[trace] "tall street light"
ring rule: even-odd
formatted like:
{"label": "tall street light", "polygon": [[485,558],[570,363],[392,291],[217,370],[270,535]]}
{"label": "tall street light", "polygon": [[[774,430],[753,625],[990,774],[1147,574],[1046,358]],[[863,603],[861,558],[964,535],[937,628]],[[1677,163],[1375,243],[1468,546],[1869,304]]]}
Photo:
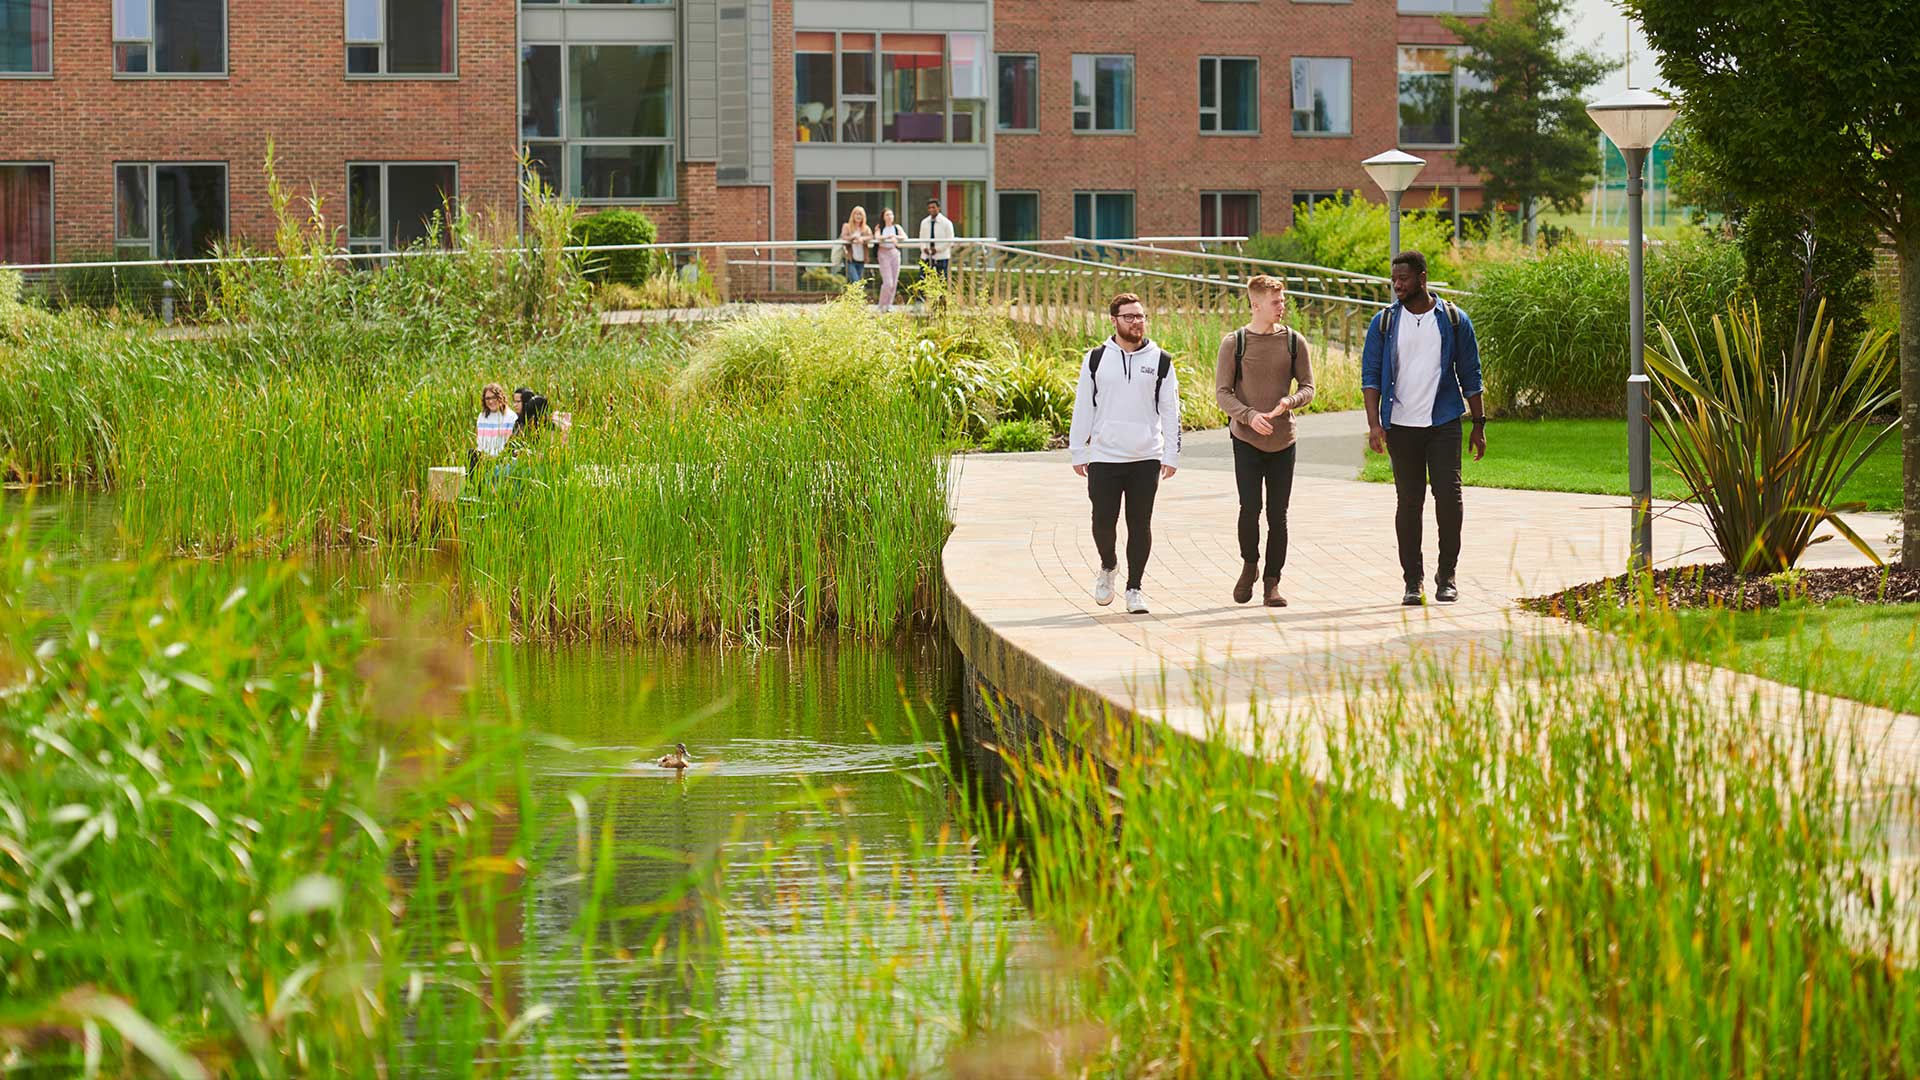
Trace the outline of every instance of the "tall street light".
{"label": "tall street light", "polygon": [[1370,177],[1387,196],[1389,207],[1389,234],[1390,258],[1400,254],[1400,207],[1402,195],[1409,189],[1426,163],[1424,160],[1394,148],[1362,161],[1362,165]]}
{"label": "tall street light", "polygon": [[1649,409],[1650,384],[1645,371],[1644,255],[1642,213],[1642,172],[1649,152],[1677,115],[1677,110],[1667,99],[1642,89],[1631,89],[1589,105],[1586,112],[1621,152],[1626,164],[1629,232],[1628,247],[1630,278],[1630,372],[1627,389],[1630,494],[1633,514],[1629,570],[1646,570],[1652,567],[1651,475]]}

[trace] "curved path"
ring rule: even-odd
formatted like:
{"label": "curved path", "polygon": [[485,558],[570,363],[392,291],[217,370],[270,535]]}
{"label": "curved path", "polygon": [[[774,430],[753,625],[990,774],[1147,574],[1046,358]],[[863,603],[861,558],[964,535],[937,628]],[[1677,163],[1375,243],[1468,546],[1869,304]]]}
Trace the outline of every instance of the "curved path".
{"label": "curved path", "polygon": [[[1584,632],[1563,621],[1520,613],[1514,600],[1619,573],[1627,551],[1625,499],[1601,496],[1468,488],[1458,604],[1402,609],[1390,486],[1356,481],[1365,426],[1360,413],[1303,416],[1299,465],[1292,499],[1284,610],[1232,603],[1229,594],[1240,564],[1234,532],[1236,498],[1226,432],[1188,433],[1179,474],[1162,484],[1156,506],[1154,550],[1145,583],[1151,614],[1127,616],[1119,603],[1097,608],[1089,595],[1094,566],[1084,482],[1071,473],[1066,454],[968,455],[955,460],[952,533],[943,552],[948,625],[980,676],[1010,701],[1046,722],[1060,719],[1070,699],[1091,700],[1157,717],[1177,730],[1202,736],[1211,717],[1307,715],[1373,677],[1423,655],[1451,664],[1517,639],[1579,640]],[[1723,683],[1727,701],[1756,701],[1782,719],[1809,706],[1863,720],[1884,737],[1885,762],[1920,762],[1920,719],[1817,697],[1758,678],[1696,667],[1683,676]],[[1679,517],[1663,516],[1654,529],[1660,564],[1713,560],[1704,531]],[[1812,547],[1804,565],[1865,564],[1862,554],[1838,540]],[[1863,536],[1881,543],[1893,527],[1890,515],[1861,515],[1851,522]],[[1430,504],[1426,520],[1429,577],[1436,543]]]}

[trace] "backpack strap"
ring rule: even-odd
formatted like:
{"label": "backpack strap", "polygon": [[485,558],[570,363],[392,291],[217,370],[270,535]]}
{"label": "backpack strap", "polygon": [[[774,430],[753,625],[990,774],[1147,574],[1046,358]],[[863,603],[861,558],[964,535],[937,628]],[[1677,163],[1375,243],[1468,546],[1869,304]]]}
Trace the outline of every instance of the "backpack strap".
{"label": "backpack strap", "polygon": [[1103,343],[1094,347],[1089,353],[1087,359],[1087,370],[1092,390],[1090,405],[1097,407],[1097,371],[1107,346]]}
{"label": "backpack strap", "polygon": [[1237,389],[1242,381],[1244,351],[1245,353],[1245,328],[1235,330],[1234,372],[1232,385]]}
{"label": "backpack strap", "polygon": [[1160,395],[1164,383],[1170,372],[1171,364],[1171,357],[1163,348],[1160,352],[1155,387],[1155,410],[1157,415],[1159,409]]}

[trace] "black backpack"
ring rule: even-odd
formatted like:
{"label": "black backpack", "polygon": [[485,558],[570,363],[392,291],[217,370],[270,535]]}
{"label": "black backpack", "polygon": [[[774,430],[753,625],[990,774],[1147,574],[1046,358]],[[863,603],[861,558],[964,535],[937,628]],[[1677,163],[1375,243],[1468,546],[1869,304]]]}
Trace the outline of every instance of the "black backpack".
{"label": "black backpack", "polygon": [[[1091,404],[1097,408],[1097,369],[1104,355],[1107,344],[1103,342],[1090,351],[1087,358],[1087,369],[1092,388]],[[1169,354],[1162,348],[1159,352],[1159,361],[1155,384],[1155,397],[1156,413],[1158,412],[1161,389],[1170,371],[1171,361]]]}
{"label": "black backpack", "polygon": [[[1245,327],[1235,330],[1234,376],[1232,385],[1237,388],[1241,385],[1245,347]],[[1287,329],[1289,336],[1289,378],[1293,378],[1293,371],[1297,369],[1299,336],[1289,328]]]}

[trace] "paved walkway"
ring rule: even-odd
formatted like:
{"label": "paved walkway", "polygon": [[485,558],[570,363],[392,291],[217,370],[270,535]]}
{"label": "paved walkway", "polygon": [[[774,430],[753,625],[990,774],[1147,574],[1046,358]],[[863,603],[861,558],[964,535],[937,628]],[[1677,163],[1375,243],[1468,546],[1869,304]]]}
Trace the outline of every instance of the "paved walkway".
{"label": "paved walkway", "polygon": [[[1284,715],[1325,706],[1350,692],[1343,684],[1388,672],[1423,653],[1456,665],[1510,641],[1575,641],[1586,634],[1568,623],[1518,612],[1514,600],[1615,574],[1625,566],[1628,512],[1621,497],[1468,488],[1458,604],[1402,609],[1390,486],[1356,481],[1366,425],[1360,413],[1302,417],[1283,610],[1233,603],[1228,595],[1239,569],[1230,445],[1225,431],[1188,433],[1179,474],[1162,484],[1156,506],[1154,551],[1144,585],[1153,611],[1141,617],[1094,605],[1089,591],[1095,565],[1083,482],[1070,472],[1066,454],[966,455],[956,462],[953,532],[943,553],[950,614],[959,604],[973,625],[955,631],[984,674],[1016,684],[1009,696],[1030,709],[1046,709],[1047,683],[1162,718],[1176,729],[1200,735],[1211,717],[1248,715],[1250,705]],[[1696,667],[1681,677],[1715,682],[1734,700],[1758,699],[1784,721],[1804,707],[1798,691],[1749,676]],[[1857,717],[1886,735],[1891,760],[1920,762],[1920,720],[1815,697],[1811,706]],[[1662,517],[1654,529],[1659,564],[1713,561],[1704,530],[1680,517]],[[1812,547],[1803,566],[1863,564],[1864,556],[1838,539]],[[1884,544],[1894,522],[1890,515],[1860,515],[1850,521],[1865,538]],[[1437,543],[1429,504],[1426,547],[1429,579]]]}

